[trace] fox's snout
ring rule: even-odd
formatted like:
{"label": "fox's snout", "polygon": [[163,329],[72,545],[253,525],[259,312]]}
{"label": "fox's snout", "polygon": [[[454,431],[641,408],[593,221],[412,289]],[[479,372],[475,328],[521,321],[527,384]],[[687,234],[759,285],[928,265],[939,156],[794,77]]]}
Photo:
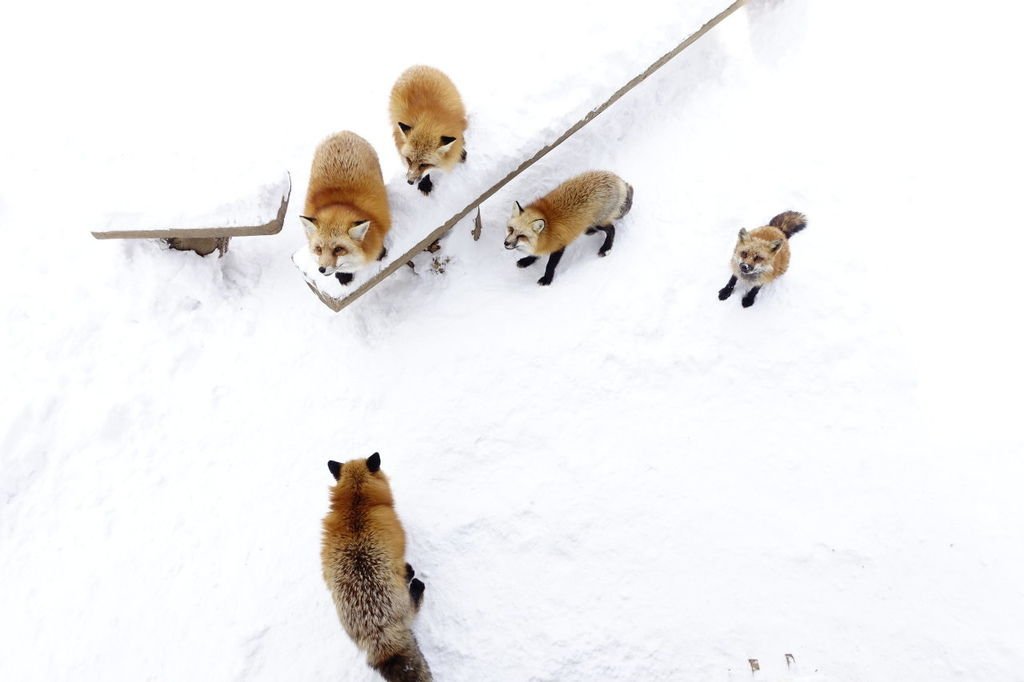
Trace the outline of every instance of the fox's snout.
{"label": "fox's snout", "polygon": [[742,274],[748,274],[752,272],[753,268],[750,264],[746,263],[742,263],[738,266]]}
{"label": "fox's snout", "polygon": [[516,240],[511,241],[507,239],[504,241],[504,245],[507,250],[514,250],[518,244]]}

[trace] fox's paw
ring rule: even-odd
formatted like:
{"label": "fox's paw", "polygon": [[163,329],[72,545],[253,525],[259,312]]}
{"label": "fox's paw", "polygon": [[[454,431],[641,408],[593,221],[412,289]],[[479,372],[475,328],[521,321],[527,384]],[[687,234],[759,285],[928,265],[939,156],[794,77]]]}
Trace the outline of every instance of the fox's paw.
{"label": "fox's paw", "polygon": [[425,195],[429,195],[433,188],[433,184],[429,176],[429,175],[423,177],[420,181],[418,185],[418,189]]}
{"label": "fox's paw", "polygon": [[378,261],[382,261],[386,257],[388,252],[386,247],[382,247],[380,254],[377,259]]}
{"label": "fox's paw", "polygon": [[525,268],[530,266],[537,260],[537,256],[527,256],[517,260],[517,267],[521,268]]}
{"label": "fox's paw", "polygon": [[598,253],[599,258],[600,257],[604,257],[610,252],[611,248],[612,247],[609,247],[605,248],[601,248]]}
{"label": "fox's paw", "polygon": [[351,273],[338,272],[334,274],[338,280],[342,285],[349,285],[355,276]]}
{"label": "fox's paw", "polygon": [[422,600],[425,589],[425,585],[421,580],[413,578],[409,586],[409,593],[414,605],[418,608]]}
{"label": "fox's paw", "polygon": [[718,292],[718,296],[719,300],[725,300],[729,298],[732,294],[734,290],[732,287],[724,287]]}
{"label": "fox's paw", "polygon": [[553,280],[553,277],[546,275],[538,279],[537,283],[542,286],[547,286],[551,284]]}
{"label": "fox's paw", "polygon": [[411,564],[407,563],[405,565],[405,579],[407,582],[413,579],[415,575],[415,571]]}
{"label": "fox's paw", "polygon": [[744,296],[741,302],[742,303],[742,307],[747,308],[751,307],[755,301],[755,297],[747,295],[749,296]]}
{"label": "fox's paw", "polygon": [[464,148],[461,153],[460,162],[465,163],[467,159],[468,153],[467,155],[467,150]]}

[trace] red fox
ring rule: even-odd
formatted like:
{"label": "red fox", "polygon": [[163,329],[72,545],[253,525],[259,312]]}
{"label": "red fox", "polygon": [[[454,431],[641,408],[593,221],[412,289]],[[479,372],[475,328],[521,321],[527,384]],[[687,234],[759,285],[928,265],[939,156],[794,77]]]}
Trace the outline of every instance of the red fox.
{"label": "red fox", "polygon": [[613,173],[602,171],[590,171],[567,180],[545,196],[528,205],[525,209],[518,202],[514,203],[513,211],[508,223],[504,244],[506,249],[522,251],[531,254],[517,260],[517,267],[524,268],[530,266],[542,255],[549,254],[544,275],[537,281],[541,286],[551,285],[556,268],[567,246],[582,234],[605,233],[605,239],[597,254],[603,258],[611,250],[616,230],[611,221],[624,217],[632,207],[633,187]]}
{"label": "red fox", "polygon": [[450,171],[457,162],[464,162],[467,156],[464,135],[467,125],[466,112],[459,93],[450,79],[439,70],[428,66],[412,66],[399,77],[392,90],[390,100],[390,113],[395,145],[407,167],[407,180],[410,185],[418,183],[418,189],[427,196],[433,189],[430,172],[436,170]]}
{"label": "red fox", "polygon": [[344,131],[330,136],[319,145],[314,155],[304,211],[300,219],[304,226],[310,249],[318,261],[320,274],[336,276],[343,285],[351,282],[355,271],[385,256],[384,239],[391,226],[389,206],[378,157],[370,144],[355,133]]}
{"label": "red fox", "polygon": [[739,231],[738,240],[731,263],[733,274],[724,288],[719,291],[719,300],[725,300],[730,297],[739,279],[750,288],[742,299],[742,307],[751,307],[761,287],[783,275],[788,268],[790,256],[789,237],[807,227],[807,219],[803,214],[793,211],[787,211],[773,217],[768,226],[761,227],[749,232],[745,228]]}
{"label": "red fox", "polygon": [[366,651],[368,664],[390,682],[431,682],[431,672],[411,630],[411,624],[422,603],[425,586],[415,575],[413,568],[405,562],[405,534],[393,507],[393,499],[388,479],[380,469],[380,454],[375,453],[366,459],[356,459],[343,463],[328,461],[328,467],[336,481],[330,496],[330,510],[324,519],[321,556],[324,579],[331,593],[342,626],[360,649]]}

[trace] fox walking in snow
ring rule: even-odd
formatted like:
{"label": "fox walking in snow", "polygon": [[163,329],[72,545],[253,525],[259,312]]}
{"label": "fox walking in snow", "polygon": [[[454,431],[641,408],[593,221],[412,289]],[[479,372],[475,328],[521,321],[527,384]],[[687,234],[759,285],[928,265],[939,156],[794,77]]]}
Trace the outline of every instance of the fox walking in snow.
{"label": "fox walking in snow", "polygon": [[337,277],[343,285],[352,281],[353,272],[385,256],[384,239],[390,228],[391,222],[388,202],[378,157],[370,144],[355,133],[344,131],[330,136],[319,145],[314,156],[304,210],[300,219],[304,226],[310,249],[317,258],[321,274]]}
{"label": "fox walking in snow", "polygon": [[392,90],[390,100],[390,113],[395,145],[407,167],[407,180],[410,185],[418,183],[418,189],[427,195],[434,189],[429,173],[436,170],[450,171],[457,162],[465,162],[466,156],[464,134],[467,127],[466,112],[460,96],[452,81],[440,70],[427,66],[412,66],[399,77]]}
{"label": "fox walking in snow", "polygon": [[719,292],[719,300],[725,300],[730,297],[738,281],[742,281],[749,289],[742,299],[743,308],[752,306],[761,287],[783,275],[788,268],[790,256],[789,241],[790,237],[807,226],[807,219],[801,212],[787,211],[773,217],[768,226],[761,227],[749,232],[745,228],[739,231],[738,239],[731,262],[733,274],[726,285]]}
{"label": "fox walking in snow", "polygon": [[330,511],[324,519],[321,557],[324,578],[331,593],[343,628],[361,650],[367,651],[368,664],[390,682],[431,682],[431,673],[411,630],[411,622],[421,606],[425,585],[415,577],[413,568],[405,562],[405,534],[393,507],[393,499],[388,479],[380,469],[380,454],[375,452],[370,458],[352,460],[342,464],[332,460],[327,464],[336,481],[330,496]]}
{"label": "fox walking in snow", "polygon": [[605,239],[597,254],[604,258],[613,246],[615,231],[612,221],[626,216],[632,205],[633,188],[614,173],[603,171],[590,171],[567,180],[548,194],[524,208],[516,201],[509,221],[504,244],[506,249],[523,251],[528,254],[517,261],[518,268],[530,267],[541,255],[549,255],[544,274],[538,281],[541,286],[551,285],[556,268],[567,246],[583,233],[589,234],[604,233]]}

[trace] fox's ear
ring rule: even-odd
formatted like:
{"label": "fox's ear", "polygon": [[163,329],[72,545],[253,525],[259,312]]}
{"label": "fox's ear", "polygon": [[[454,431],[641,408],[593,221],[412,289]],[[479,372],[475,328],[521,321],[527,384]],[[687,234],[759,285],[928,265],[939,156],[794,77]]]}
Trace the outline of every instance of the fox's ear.
{"label": "fox's ear", "polygon": [[531,225],[532,228],[535,233],[540,233],[545,229],[546,225],[546,221],[543,219],[539,219],[532,222]]}
{"label": "fox's ear", "polygon": [[366,460],[366,464],[368,469],[371,473],[379,471],[381,462],[380,454],[377,451]]}
{"label": "fox's ear", "polygon": [[517,217],[522,214],[523,210],[521,206],[518,201],[515,201],[512,213],[513,218]]}
{"label": "fox's ear", "polygon": [[738,234],[739,241],[744,242],[749,238],[749,234],[745,228],[741,228]]}
{"label": "fox's ear", "polygon": [[316,233],[317,229],[316,219],[311,217],[303,216],[299,215],[300,221],[303,225],[307,237],[309,237]]}
{"label": "fox's ear", "polygon": [[438,149],[438,151],[443,153],[449,150],[456,140],[456,138],[451,136],[441,136],[441,145]]}
{"label": "fox's ear", "polygon": [[783,243],[783,239],[778,239],[770,242],[770,246],[772,253],[777,252]]}
{"label": "fox's ear", "polygon": [[412,128],[413,127],[409,125],[398,121],[399,128],[403,136],[407,135]]}
{"label": "fox's ear", "polygon": [[329,470],[333,476],[336,481],[339,480],[342,466],[339,462],[333,460],[329,460],[328,463]]}
{"label": "fox's ear", "polygon": [[365,236],[371,224],[368,220],[353,225],[348,231],[349,236],[358,241],[361,241]]}

